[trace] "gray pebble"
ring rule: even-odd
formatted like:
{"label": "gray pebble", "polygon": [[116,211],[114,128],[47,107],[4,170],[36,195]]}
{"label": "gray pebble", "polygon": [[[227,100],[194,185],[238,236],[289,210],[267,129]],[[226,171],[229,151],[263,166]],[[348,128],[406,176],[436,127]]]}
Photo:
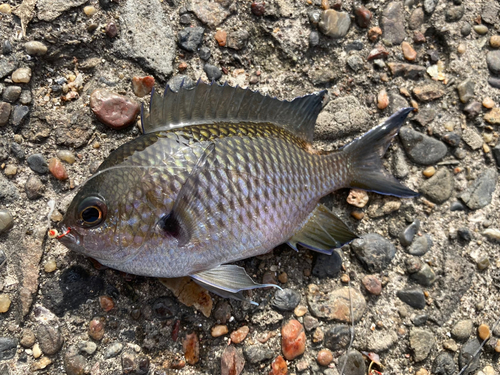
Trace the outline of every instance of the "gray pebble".
{"label": "gray pebble", "polygon": [[350,341],[350,329],[348,325],[339,324],[332,327],[328,328],[325,333],[323,342],[324,346],[334,351],[345,349],[349,345]]}
{"label": "gray pebble", "polygon": [[304,318],[304,327],[307,332],[311,331],[319,326],[319,320],[314,317],[310,315],[306,315]]}
{"label": "gray pebble", "polygon": [[22,89],[20,86],[16,86],[12,85],[14,86],[7,86],[3,92],[2,99],[7,102],[12,103],[14,103],[18,99],[21,94]]}
{"label": "gray pebble", "polygon": [[437,5],[438,1],[439,0],[424,0],[424,8],[425,12],[430,14],[433,13]]}
{"label": "gray pebble", "polygon": [[500,50],[495,50],[493,51],[489,51],[486,56],[486,59],[487,65],[492,74],[496,75],[500,75]]}
{"label": "gray pebble", "polygon": [[229,48],[236,49],[234,50],[239,50],[243,49],[246,45],[249,38],[250,37],[248,31],[245,29],[240,29],[236,31],[231,33],[227,36],[226,45]]}
{"label": "gray pebble", "polygon": [[461,160],[465,159],[466,155],[467,157],[467,152],[462,148],[458,147],[454,149],[453,148],[452,153],[453,155],[456,159]]}
{"label": "gray pebble", "polygon": [[489,1],[484,3],[483,9],[481,15],[481,20],[489,24],[495,25],[496,22],[498,22],[499,12],[499,7],[500,9],[498,2],[493,0],[494,1]]}
{"label": "gray pebble", "polygon": [[414,273],[410,276],[411,279],[415,281],[419,284],[423,286],[428,287],[432,285],[435,281],[436,279],[436,275],[432,268],[426,263],[423,263],[421,268],[418,272]]}
{"label": "gray pebble", "polygon": [[260,344],[255,344],[253,345],[249,345],[245,346],[243,352],[247,360],[251,363],[258,363],[263,361],[272,359],[274,356],[274,351],[268,347]]}
{"label": "gray pebble", "polygon": [[427,108],[423,107],[425,108],[420,109],[416,116],[412,119],[415,121],[419,124],[424,127],[431,123],[434,119],[436,116],[436,112],[437,111],[432,108]]}
{"label": "gray pebble", "polygon": [[14,224],[14,220],[10,212],[6,209],[0,209],[0,234],[5,233],[10,230],[13,226]]}
{"label": "gray pebble", "polygon": [[191,23],[191,17],[190,15],[186,13],[187,14],[182,14],[179,18],[179,20],[180,24],[185,25],[190,25]]}
{"label": "gray pebble", "polygon": [[123,344],[119,343],[114,343],[109,346],[106,349],[104,353],[104,358],[108,359],[109,358],[113,358],[117,356],[121,352],[123,348]]}
{"label": "gray pebble", "polygon": [[2,174],[0,174],[0,201],[3,203],[10,203],[14,202],[19,199],[19,191],[18,191],[16,186],[11,182]]}
{"label": "gray pebble", "polygon": [[407,126],[406,126],[401,129],[399,135],[404,147],[405,151],[412,161],[419,164],[428,165],[434,164],[442,160],[447,153],[447,146],[442,142],[426,135],[416,131]]}
{"label": "gray pebble", "polygon": [[351,243],[351,247],[355,254],[362,264],[364,268],[371,272],[380,272],[386,268],[395,256],[396,250],[395,246],[389,241],[378,234],[374,233],[370,233],[362,236]]}
{"label": "gray pebble", "polygon": [[462,25],[461,29],[461,33],[463,37],[470,35],[472,29],[470,24],[467,22],[466,22]]}
{"label": "gray pebble", "polygon": [[445,20],[448,22],[456,22],[460,20],[463,16],[464,14],[464,10],[465,10],[463,5],[453,6],[455,5],[451,5],[449,6],[448,6],[446,11],[445,14]]}
{"label": "gray pebble", "polygon": [[473,323],[472,320],[463,320],[458,322],[452,327],[451,334],[454,339],[461,341],[463,341],[469,338],[472,332],[473,327]]}
{"label": "gray pebble", "polygon": [[204,27],[187,27],[179,31],[178,35],[179,39],[179,45],[186,50],[191,52],[195,52],[202,41],[204,32]]}
{"label": "gray pebble", "polygon": [[442,140],[449,145],[453,147],[455,147],[459,146],[461,138],[457,133],[453,132],[448,132],[443,136]]}
{"label": "gray pebble", "polygon": [[427,314],[419,314],[421,315],[417,315],[412,318],[412,322],[416,327],[421,326],[425,324],[427,322],[428,316]]}
{"label": "gray pebble", "polygon": [[480,35],[484,35],[488,33],[488,27],[485,25],[481,24],[479,25],[474,25],[473,28],[476,33]]}
{"label": "gray pebble", "polygon": [[461,369],[467,365],[468,365],[467,369],[462,373],[465,375],[471,374],[475,372],[479,368],[480,362],[480,353],[469,365],[469,362],[473,357],[476,352],[480,347],[480,342],[475,338],[466,342],[462,347],[460,351],[459,358],[459,365]]}
{"label": "gray pebble", "polygon": [[230,319],[231,318],[232,308],[228,301],[226,300],[222,300],[218,302],[213,311],[213,315],[214,319],[215,319],[222,324],[226,324]]}
{"label": "gray pebble", "polygon": [[450,206],[450,211],[462,211],[466,209],[465,205],[462,202],[458,201],[454,201]]}
{"label": "gray pebble", "polygon": [[439,375],[453,375],[456,369],[456,365],[453,359],[452,355],[446,352],[440,352],[436,357],[433,363],[432,368],[432,374]]}
{"label": "gray pebble", "polygon": [[28,199],[33,200],[37,199],[41,197],[44,189],[44,186],[41,180],[36,176],[30,176],[26,182],[25,187],[25,191],[27,195]]}
{"label": "gray pebble", "polygon": [[482,113],[482,105],[480,102],[476,101],[471,101],[471,102],[467,104],[464,108],[464,112],[469,118],[473,118],[476,117]]}
{"label": "gray pebble", "polygon": [[405,262],[406,269],[409,274],[412,274],[417,272],[421,270],[423,262],[417,257],[411,256],[406,259]]}
{"label": "gray pebble", "polygon": [[409,173],[409,167],[407,162],[406,162],[404,153],[402,149],[398,147],[395,152],[393,157],[392,164],[392,169],[394,176],[400,179],[403,179],[407,177]]}
{"label": "gray pebble", "polygon": [[207,46],[202,46],[199,50],[199,55],[201,60],[208,61],[211,55],[211,53],[210,48],[206,47]]}
{"label": "gray pebble", "polygon": [[419,288],[414,288],[410,289],[401,290],[397,291],[397,297],[402,301],[414,308],[419,309],[424,309],[426,305],[425,297],[423,291]]}
{"label": "gray pebble", "polygon": [[348,65],[353,71],[358,72],[358,71],[363,69],[364,65],[364,60],[358,55],[352,55],[348,57],[347,62]]}
{"label": "gray pebble", "polygon": [[500,167],[500,143],[499,143],[492,149],[492,153],[496,162],[497,166]]}
{"label": "gray pebble", "polygon": [[356,40],[352,42],[345,45],[344,49],[346,52],[355,51],[361,51],[364,47],[364,43],[360,40]]}
{"label": "gray pebble", "polygon": [[31,103],[32,99],[31,91],[27,90],[22,90],[19,100],[21,104],[26,105]]}
{"label": "gray pebble", "polygon": [[10,116],[11,110],[11,104],[6,102],[0,102],[0,127],[1,127],[7,124]]}
{"label": "gray pebble", "polygon": [[36,332],[36,336],[41,348],[42,352],[47,355],[52,355],[58,353],[64,343],[64,339],[61,332],[59,328],[49,324],[40,324]]}
{"label": "gray pebble", "polygon": [[300,303],[301,297],[299,293],[293,289],[286,288],[286,289],[277,290],[272,301],[272,306],[280,310],[287,311],[291,311]]}
{"label": "gray pebble", "polygon": [[411,30],[415,30],[417,29],[423,24],[424,20],[424,10],[420,7],[416,7],[411,14],[409,21],[409,26]]}
{"label": "gray pebble", "polygon": [[0,59],[0,79],[1,79],[11,74],[17,67],[17,63],[15,60],[11,59]]}
{"label": "gray pebble", "polygon": [[322,12],[320,20],[318,24],[320,30],[323,34],[335,39],[343,38],[347,33],[350,27],[351,23],[351,19],[349,14],[344,12],[339,12],[333,9],[329,9]]}
{"label": "gray pebble", "polygon": [[410,347],[413,352],[415,362],[419,362],[425,360],[428,356],[431,350],[434,345],[435,341],[434,335],[430,332],[426,330],[419,328],[413,328],[410,332]]}
{"label": "gray pebble", "polygon": [[217,67],[211,64],[207,64],[209,63],[205,64],[204,69],[205,72],[209,81],[215,81],[219,80],[222,76],[222,71]]}
{"label": "gray pebble", "polygon": [[24,160],[25,156],[25,152],[23,147],[19,144],[16,142],[12,142],[11,145],[11,151],[16,159],[20,160]]}
{"label": "gray pebble", "polygon": [[47,48],[42,42],[36,41],[31,41],[24,44],[25,49],[28,54],[31,55],[39,56],[44,55],[47,53]]}
{"label": "gray pebble", "polygon": [[393,45],[397,45],[403,42],[406,36],[404,21],[405,21],[403,5],[401,2],[395,2],[395,1],[388,4],[382,13],[381,23],[381,27],[383,31],[383,40]]}
{"label": "gray pebble", "polygon": [[[361,353],[355,350],[351,350],[348,354],[344,354],[339,358],[337,368],[344,368],[344,375],[364,375],[366,372],[366,367],[365,362]],[[345,367],[343,366],[345,362]]]}
{"label": "gray pebble", "polygon": [[409,254],[416,256],[421,256],[425,254],[429,251],[433,244],[432,240],[429,234],[424,234],[424,235],[417,237],[412,243],[408,249]]}
{"label": "gray pebble", "polygon": [[454,179],[452,173],[446,168],[440,168],[434,175],[423,183],[419,190],[434,203],[441,204],[448,200],[451,196],[454,188]]}
{"label": "gray pebble", "polygon": [[27,162],[30,168],[34,171],[40,174],[45,174],[49,172],[49,169],[46,161],[43,156],[44,155],[38,154],[33,154],[27,158]]}
{"label": "gray pebble", "polygon": [[338,251],[334,250],[331,255],[323,254],[317,254],[315,259],[314,264],[312,271],[313,276],[320,278],[333,278],[338,276],[341,270],[342,264],[342,259]]}
{"label": "gray pebble", "polygon": [[465,80],[458,85],[457,88],[460,100],[462,103],[466,103],[471,99],[474,97],[474,92],[475,84],[473,81],[469,80]]}
{"label": "gray pebble", "polygon": [[184,88],[191,88],[195,86],[195,84],[192,79],[188,76],[184,75],[176,75],[171,78],[167,83],[170,90],[174,92],[178,92],[180,90],[181,86]]}
{"label": "gray pebble", "polygon": [[94,354],[97,349],[97,346],[94,342],[90,341],[82,341],[78,343],[78,349],[81,353],[85,353],[89,355],[90,355]]}
{"label": "gray pebble", "polygon": [[471,186],[467,188],[465,192],[461,194],[459,198],[471,209],[474,210],[482,208],[486,206],[491,203],[493,192],[495,191],[498,173],[493,167],[488,169],[484,170],[482,174],[473,182]]}
{"label": "gray pebble", "polygon": [[489,85],[495,88],[499,88],[500,90],[500,78],[491,76],[488,79],[488,81]]}
{"label": "gray pebble", "polygon": [[8,337],[0,337],[0,360],[7,360],[12,358],[15,356],[17,345],[18,343],[16,339]]}
{"label": "gray pebble", "polygon": [[467,242],[470,242],[472,239],[472,235],[471,231],[467,228],[466,227],[462,227],[457,230],[457,234],[459,237],[461,239]]}
{"label": "gray pebble", "polygon": [[309,45],[312,47],[314,47],[318,45],[319,43],[319,34],[316,30],[312,30],[309,36]]}
{"label": "gray pebble", "polygon": [[313,25],[317,25],[321,19],[322,12],[318,9],[313,9],[308,12],[308,16],[309,20]]}
{"label": "gray pebble", "polygon": [[2,45],[2,54],[6,56],[10,54],[12,51],[12,45],[11,43],[8,39],[4,41]]}
{"label": "gray pebble", "polygon": [[410,245],[414,239],[414,238],[420,227],[420,221],[416,218],[415,221],[404,229],[399,236],[400,241],[402,245],[406,247]]}
{"label": "gray pebble", "polygon": [[29,113],[29,107],[28,107],[24,105],[15,105],[13,109],[11,116],[11,122],[14,127],[17,127],[23,123],[23,122],[27,117]]}

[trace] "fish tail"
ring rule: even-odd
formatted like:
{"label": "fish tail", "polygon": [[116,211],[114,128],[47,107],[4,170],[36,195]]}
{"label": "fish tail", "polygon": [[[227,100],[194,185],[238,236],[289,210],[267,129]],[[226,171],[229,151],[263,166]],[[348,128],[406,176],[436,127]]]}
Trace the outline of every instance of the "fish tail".
{"label": "fish tail", "polygon": [[382,165],[382,158],[386,151],[392,138],[397,134],[409,113],[414,109],[412,108],[403,108],[391,116],[383,123],[372,129],[359,138],[344,147],[343,151],[347,158],[348,174],[349,174],[347,186],[375,192],[385,195],[390,195],[407,198],[418,196],[418,193],[404,186],[394,177],[385,170]]}

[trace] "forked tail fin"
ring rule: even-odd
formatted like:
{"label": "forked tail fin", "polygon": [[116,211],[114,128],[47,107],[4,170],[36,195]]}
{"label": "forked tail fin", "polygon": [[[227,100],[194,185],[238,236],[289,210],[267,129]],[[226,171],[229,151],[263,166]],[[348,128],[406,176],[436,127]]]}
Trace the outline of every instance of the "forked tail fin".
{"label": "forked tail fin", "polygon": [[413,108],[403,108],[395,113],[383,123],[372,129],[359,138],[344,147],[343,152],[347,155],[350,177],[349,186],[359,188],[364,190],[376,192],[380,194],[408,198],[418,196],[419,194],[404,186],[384,169],[382,165],[382,158],[386,151],[392,138],[396,135],[406,118]]}

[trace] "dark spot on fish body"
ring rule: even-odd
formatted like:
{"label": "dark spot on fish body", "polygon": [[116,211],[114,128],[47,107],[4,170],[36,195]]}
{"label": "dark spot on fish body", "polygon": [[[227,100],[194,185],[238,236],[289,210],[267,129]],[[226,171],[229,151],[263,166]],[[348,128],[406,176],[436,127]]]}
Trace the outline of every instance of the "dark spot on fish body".
{"label": "dark spot on fish body", "polygon": [[158,226],[163,232],[165,234],[172,237],[177,238],[180,236],[181,232],[181,227],[179,221],[178,221],[171,212],[170,214],[163,216],[158,222]]}

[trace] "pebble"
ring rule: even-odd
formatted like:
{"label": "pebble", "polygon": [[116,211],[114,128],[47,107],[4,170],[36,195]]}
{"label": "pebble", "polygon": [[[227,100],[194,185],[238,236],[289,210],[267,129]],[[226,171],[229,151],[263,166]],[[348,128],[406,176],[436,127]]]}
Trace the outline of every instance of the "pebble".
{"label": "pebble", "polygon": [[480,103],[476,101],[472,101],[466,105],[463,110],[469,118],[473,118],[477,116],[482,113],[481,103]]}
{"label": "pebble", "polygon": [[258,17],[260,17],[264,15],[265,13],[265,3],[263,2],[252,2],[251,6],[251,10],[252,14]]}
{"label": "pebble", "polygon": [[431,166],[423,170],[422,173],[425,177],[432,177],[436,172],[436,171],[435,167]]}
{"label": "pebble", "polygon": [[50,158],[48,166],[49,170],[53,176],[57,179],[62,181],[68,179],[68,175],[66,170],[64,166],[61,161],[57,158]]}
{"label": "pebble", "polygon": [[200,360],[199,353],[199,341],[198,337],[196,333],[190,333],[192,334],[187,334],[183,342],[183,347],[185,359],[187,363],[191,365],[195,365]]}
{"label": "pebble", "polygon": [[328,366],[333,360],[333,356],[332,352],[328,349],[322,349],[318,352],[317,357],[317,362],[322,366]]}
{"label": "pebble", "polygon": [[47,52],[47,47],[41,42],[35,41],[31,41],[24,44],[24,46],[26,51],[29,55],[40,56],[45,55]]}
{"label": "pebble", "polygon": [[397,45],[402,43],[406,36],[405,26],[404,21],[405,20],[404,13],[403,4],[399,2],[390,2],[382,12],[381,25],[383,32],[383,37],[384,41],[393,45]]}
{"label": "pebble", "polygon": [[318,318],[333,319],[344,322],[351,322],[350,306],[349,299],[351,298],[353,309],[353,316],[355,321],[358,321],[363,315],[366,308],[366,302],[362,294],[357,290],[352,287],[349,293],[349,287],[342,287],[332,291],[325,295],[313,288],[313,291],[309,290],[308,297],[309,308],[312,314]]}
{"label": "pebble", "polygon": [[463,103],[467,103],[470,99],[474,98],[474,92],[475,84],[473,81],[469,80],[465,80],[458,85],[457,88],[460,100]]}
{"label": "pebble", "polygon": [[10,116],[11,110],[11,104],[6,102],[0,102],[0,127],[5,126],[8,122]]}
{"label": "pebble", "polygon": [[490,265],[490,263],[489,258],[485,257],[484,257],[477,259],[476,263],[478,270],[483,271],[487,269]]}
{"label": "pebble", "polygon": [[432,285],[435,281],[436,279],[436,275],[434,271],[427,263],[423,263],[421,269],[416,272],[412,274],[410,278],[415,281],[419,284],[423,286],[428,287]]}
{"label": "pebble", "polygon": [[231,305],[229,304],[227,300],[222,300],[217,303],[217,304],[214,310],[213,311],[213,316],[214,318],[218,323],[225,324],[229,321],[231,317],[232,309]]}
{"label": "pebble", "polygon": [[152,306],[152,310],[154,317],[160,320],[165,320],[170,319],[176,315],[178,308],[176,302],[172,298],[168,297],[158,297],[153,301]]}
{"label": "pebble", "polygon": [[[0,313],[4,313],[8,311],[9,309],[11,304],[11,300],[8,294],[0,294]],[[2,233],[1,226],[2,226],[1,219],[1,215],[0,217],[0,233]]]}
{"label": "pebble", "polygon": [[288,370],[286,362],[283,357],[280,354],[279,356],[275,358],[273,362],[271,364],[271,371],[268,375],[286,375],[288,374]]}
{"label": "pebble", "polygon": [[405,42],[404,41],[401,45],[405,59],[409,61],[414,61],[417,57],[417,53],[409,43]]}
{"label": "pebble", "polygon": [[274,297],[272,301],[272,306],[280,310],[285,311],[293,311],[300,302],[301,298],[300,294],[294,289],[284,288],[286,289],[278,289],[275,293]]}
{"label": "pebble", "polygon": [[379,93],[377,97],[377,107],[382,110],[386,108],[389,104],[389,99],[387,93],[388,92],[384,89],[382,89]]}
{"label": "pebble", "polygon": [[202,42],[205,29],[202,27],[187,27],[179,31],[178,35],[179,45],[184,49],[191,52],[195,52]]}
{"label": "pebble", "polygon": [[465,242],[470,242],[472,239],[472,235],[471,231],[467,228],[466,227],[462,227],[457,230],[457,234],[460,238],[461,239],[467,241]]}
{"label": "pebble", "polygon": [[482,24],[478,25],[475,25],[474,24],[473,29],[477,34],[481,35],[484,35],[488,33],[488,27],[486,25]]}
{"label": "pebble", "polygon": [[294,310],[294,315],[298,317],[301,317],[305,315],[308,311],[307,307],[302,305],[298,305]]}
{"label": "pebble", "polygon": [[236,344],[239,344],[244,341],[247,336],[249,332],[249,327],[245,325],[232,332],[230,336],[232,342]]}
{"label": "pebble", "polygon": [[22,89],[20,86],[9,86],[3,91],[2,98],[3,100],[10,103],[14,103],[20,96]]}
{"label": "pebble", "polygon": [[37,173],[41,174],[45,174],[49,172],[49,168],[47,163],[42,154],[33,154],[27,158],[27,162],[30,168]]}
{"label": "pebble", "polygon": [[412,224],[411,224],[404,229],[399,236],[400,241],[402,245],[406,247],[409,246],[412,242],[414,238],[420,227],[420,221],[417,219],[415,219]]}
{"label": "pebble", "polygon": [[22,105],[16,105],[13,110],[12,113],[11,120],[11,124],[15,127],[17,127],[23,123],[24,119],[26,119],[29,112],[29,107]]}
{"label": "pebble", "polygon": [[495,106],[495,102],[489,97],[487,97],[483,99],[482,104],[485,108],[490,109],[494,107]]}
{"label": "pebble", "polygon": [[495,240],[500,241],[500,229],[490,228],[484,231],[483,234],[491,240]]}
{"label": "pebble", "polygon": [[80,341],[77,346],[79,351],[86,354],[91,355],[95,353],[97,349],[97,344],[91,341]]}
{"label": "pebble", "polygon": [[272,359],[274,356],[274,351],[266,345],[258,344],[248,345],[244,347],[243,352],[247,360],[251,363],[255,364],[263,361]]}
{"label": "pebble", "polygon": [[227,42],[226,46],[229,48],[235,49],[236,50],[240,50],[244,48],[247,44],[248,40],[250,37],[250,35],[247,30],[243,29],[239,29],[229,34],[227,38]]}
{"label": "pebble", "polygon": [[481,209],[491,203],[493,193],[495,190],[498,174],[495,168],[489,168],[484,170],[481,174],[459,197],[471,210]]}
{"label": "pebble", "polygon": [[215,33],[214,37],[220,47],[222,47],[226,46],[227,36],[227,32],[223,30],[219,30]]}
{"label": "pebble", "polygon": [[428,319],[428,315],[426,314],[422,314],[412,317],[412,323],[416,326],[420,326],[424,325],[427,321]]}
{"label": "pebble", "polygon": [[319,320],[312,316],[308,315],[304,317],[304,327],[308,332],[311,331],[319,326]]}
{"label": "pebble", "polygon": [[205,64],[204,69],[205,72],[209,81],[215,81],[219,80],[222,76],[222,71],[217,67],[211,64],[207,64],[209,63]]}
{"label": "pebble", "polygon": [[423,5],[425,12],[431,14],[433,13],[436,7],[439,0],[424,0]]}
{"label": "pebble", "polygon": [[488,84],[493,87],[496,88],[500,88],[500,78],[491,76],[489,77],[488,78]]}
{"label": "pebble", "polygon": [[108,22],[105,28],[105,32],[107,37],[111,38],[115,38],[118,34],[118,30],[117,26],[114,22],[110,21],[112,22]]}
{"label": "pebble", "polygon": [[320,22],[319,20],[318,26],[320,30],[323,34],[335,39],[339,39],[345,36],[349,30],[351,24],[351,20],[349,14],[344,12],[339,12],[333,9],[328,9],[322,12]]}
{"label": "pebble", "polygon": [[219,337],[225,335],[229,332],[228,327],[225,325],[214,325],[216,326],[212,327],[211,332],[212,337]]}
{"label": "pebble", "polygon": [[456,370],[456,365],[453,358],[450,354],[445,352],[441,352],[435,357],[432,367],[432,374],[439,375],[453,375]]}
{"label": "pebble", "polygon": [[426,71],[425,67],[413,64],[404,63],[396,62],[389,62],[387,64],[393,76],[396,77],[402,76],[402,77],[415,80],[421,78],[425,75]]}
{"label": "pebble", "polygon": [[419,190],[428,198],[434,203],[441,204],[448,200],[451,196],[454,189],[454,181],[453,174],[446,168],[440,168],[432,177],[425,181],[423,183]]}
{"label": "pebble", "polygon": [[417,86],[413,88],[413,94],[421,101],[430,101],[441,98],[444,94],[444,90],[440,87],[434,84],[428,84],[421,86]]}
{"label": "pebble", "polygon": [[379,279],[374,275],[367,275],[363,277],[362,282],[363,285],[370,294],[376,295],[380,295],[382,290],[382,285]]}
{"label": "pebble", "polygon": [[337,368],[344,368],[344,375],[365,375],[367,371],[366,372],[366,367],[364,359],[361,353],[356,350],[350,350],[347,354],[343,354],[338,360]]}
{"label": "pebble", "polygon": [[486,56],[487,65],[490,71],[495,75],[500,75],[500,50],[497,50],[493,51],[489,51]]}
{"label": "pebble", "polygon": [[33,200],[40,198],[43,194],[44,186],[41,180],[36,176],[30,176],[26,182],[25,187],[25,189],[28,199]]}
{"label": "pebble", "polygon": [[85,6],[83,9],[83,11],[87,17],[91,17],[97,13],[97,9],[93,6]]}
{"label": "pebble", "polygon": [[487,123],[494,125],[500,125],[500,108],[492,108],[489,112],[485,114],[484,119]]}
{"label": "pebble", "polygon": [[468,339],[470,336],[472,332],[473,327],[473,323],[472,320],[463,320],[458,322],[454,325],[454,326],[451,331],[451,334],[454,339],[462,341]]}
{"label": "pebble", "polygon": [[36,340],[34,332],[29,328],[28,328],[23,329],[23,330],[21,338],[20,343],[23,347],[28,348],[32,347]]}
{"label": "pebble", "polygon": [[459,146],[461,139],[461,138],[457,133],[453,132],[448,132],[443,136],[442,140],[449,145],[453,147],[455,147]]}
{"label": "pebble", "polygon": [[472,359],[477,350],[480,348],[480,342],[476,339],[471,339],[465,343],[462,347],[460,351],[459,358],[459,367],[462,368],[467,365],[469,365],[467,369],[463,374],[472,374],[479,368],[480,360],[480,354],[469,364],[470,359]]}
{"label": "pebble", "polygon": [[26,105],[31,103],[32,101],[31,92],[28,90],[22,90],[19,100],[21,104]]}
{"label": "pebble", "polygon": [[288,360],[292,360],[304,353],[306,346],[306,337],[305,333],[304,328],[300,322],[296,320],[291,320],[282,327],[281,332],[282,337],[281,341],[283,356]]}
{"label": "pebble", "polygon": [[443,342],[443,348],[444,348],[453,352],[459,351],[458,350],[458,346],[454,339],[448,339]]}
{"label": "pebble", "polygon": [[355,19],[359,27],[364,28],[368,28],[373,17],[371,12],[365,7],[361,5],[357,5],[354,9]]}
{"label": "pebble", "polygon": [[315,258],[314,265],[312,271],[313,276],[320,278],[333,278],[338,276],[341,270],[342,266],[342,259],[339,253],[334,250],[331,255],[317,253]]}
{"label": "pebble", "polygon": [[357,54],[355,55],[348,56],[347,63],[352,70],[356,72],[360,71],[364,66],[364,62],[362,58],[358,55]]}
{"label": "pebble", "polygon": [[408,253],[415,256],[421,256],[425,254],[429,251],[433,244],[433,242],[430,235],[428,234],[424,234],[424,235],[417,237],[409,247],[408,249]]}
{"label": "pebble", "polygon": [[415,30],[417,29],[423,24],[424,20],[424,10],[420,7],[416,7],[412,12],[410,16],[409,23],[408,22],[410,30]]}
{"label": "pebble", "polygon": [[223,22],[229,15],[229,11],[222,6],[219,2],[210,2],[207,0],[194,0],[192,3],[192,10],[196,16],[202,23],[206,24],[211,27],[214,28]]}
{"label": "pebble", "polygon": [[91,93],[90,102],[90,106],[93,112],[99,121],[113,129],[118,130],[125,128],[135,122],[140,110],[139,104],[125,96],[119,95],[103,89],[98,89]]}
{"label": "pebble", "polygon": [[447,153],[448,149],[444,143],[431,137],[416,131],[407,126],[401,128],[399,135],[406,153],[412,161],[419,164],[426,165],[432,165],[442,160]]}
{"label": "pebble", "polygon": [[57,353],[61,348],[64,342],[64,338],[60,330],[60,328],[49,324],[40,324],[37,329],[36,334],[37,339],[39,343],[41,349],[44,354],[49,355],[53,355]]}
{"label": "pebble", "polygon": [[71,375],[83,375],[85,372],[85,367],[87,366],[87,362],[85,358],[80,354],[79,355],[78,349],[76,345],[69,346],[64,355],[64,367],[66,374]]}
{"label": "pebble", "polygon": [[[221,357],[221,375],[239,375],[243,370],[245,362],[241,349],[237,349],[232,345],[228,345],[225,349]],[[286,362],[285,367],[286,369]]]}
{"label": "pebble", "polygon": [[491,334],[489,327],[485,324],[481,324],[478,328],[478,335],[481,340],[485,340],[489,338]]}
{"label": "pebble", "polygon": [[113,343],[107,347],[104,352],[104,358],[107,359],[117,357],[115,356],[119,355],[123,348],[123,344],[119,343]]}
{"label": "pebble", "polygon": [[112,298],[108,296],[100,296],[99,299],[99,301],[101,308],[104,312],[108,312],[112,310],[115,307],[114,302]]}
{"label": "pebble", "polygon": [[95,318],[90,321],[89,325],[89,329],[88,333],[91,338],[97,341],[99,341],[103,338],[105,331],[104,324],[104,320],[100,318]]}
{"label": "pebble", "polygon": [[76,158],[74,154],[71,151],[67,150],[59,150],[57,153],[57,157],[61,160],[69,164],[74,164],[76,160]]}
{"label": "pebble", "polygon": [[389,241],[378,234],[374,233],[370,233],[361,236],[360,238],[356,239],[351,243],[351,247],[355,254],[362,264],[364,268],[370,272],[380,272],[386,268],[395,256],[396,250],[395,246]]}
{"label": "pebble", "polygon": [[0,13],[6,14],[10,14],[12,10],[10,5],[6,3],[2,3],[4,4],[0,4]]}
{"label": "pebble", "polygon": [[24,68],[20,68],[16,70],[12,73],[12,81],[16,83],[29,83],[31,78],[32,73],[30,68],[26,67]]}
{"label": "pebble", "polygon": [[34,344],[32,349],[34,358],[38,358],[43,354],[40,347],[38,343]]}
{"label": "pebble", "polygon": [[426,305],[425,297],[423,291],[419,288],[410,288],[412,289],[399,290],[396,294],[399,299],[407,304],[412,307],[418,309],[424,309]]}
{"label": "pebble", "polygon": [[419,362],[425,360],[428,356],[435,342],[435,338],[433,334],[426,330],[419,328],[414,328],[410,330],[410,347],[413,352],[413,355],[415,362]]}
{"label": "pebble", "polygon": [[464,10],[464,5],[459,5],[453,6],[455,5],[448,5],[446,9],[445,14],[445,18],[446,22],[456,22],[460,20],[463,17],[465,9]]}
{"label": "pebble", "polygon": [[200,59],[202,59],[204,61],[208,61],[211,55],[211,53],[210,48],[206,47],[207,46],[203,46],[199,49],[199,53]]}
{"label": "pebble", "polygon": [[490,46],[493,48],[500,48],[500,35],[494,35],[490,37]]}
{"label": "pebble", "polygon": [[8,337],[0,337],[0,360],[5,360],[12,359],[15,355],[18,342],[16,339]]}
{"label": "pebble", "polygon": [[150,76],[140,77],[135,76],[132,80],[132,88],[134,92],[135,95],[139,97],[143,97],[150,93],[151,93],[152,90],[154,86],[155,81],[154,77]]}
{"label": "pebble", "polygon": [[0,209],[0,234],[5,233],[10,230],[13,226],[14,224],[14,220],[12,214],[6,209],[1,208],[3,209]]}
{"label": "pebble", "polygon": [[380,27],[376,26],[377,27],[372,27],[368,32],[368,37],[371,42],[375,42],[382,34],[382,30]]}

